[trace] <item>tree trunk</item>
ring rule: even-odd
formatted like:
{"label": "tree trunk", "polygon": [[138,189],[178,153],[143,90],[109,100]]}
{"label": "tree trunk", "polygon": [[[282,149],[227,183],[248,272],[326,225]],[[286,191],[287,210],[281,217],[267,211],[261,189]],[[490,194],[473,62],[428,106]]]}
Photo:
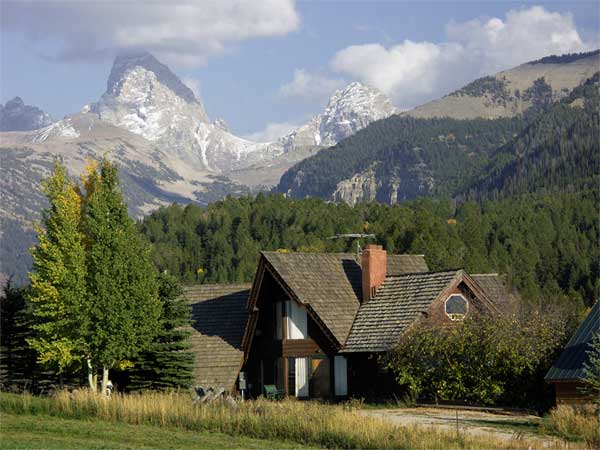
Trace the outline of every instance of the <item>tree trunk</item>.
{"label": "tree trunk", "polygon": [[95,374],[94,376],[94,372],[90,357],[87,358],[88,377],[88,381],[90,389],[94,392],[97,392],[97,380]]}
{"label": "tree trunk", "polygon": [[108,367],[104,366],[103,365],[102,382],[101,388],[102,390],[102,395],[108,397],[108,389],[107,391],[109,371]]}

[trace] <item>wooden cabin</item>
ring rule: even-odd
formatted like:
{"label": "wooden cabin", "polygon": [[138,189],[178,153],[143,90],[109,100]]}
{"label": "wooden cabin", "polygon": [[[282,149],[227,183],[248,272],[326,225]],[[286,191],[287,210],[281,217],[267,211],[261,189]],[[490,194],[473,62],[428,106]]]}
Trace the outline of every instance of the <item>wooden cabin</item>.
{"label": "wooden cabin", "polygon": [[593,397],[583,390],[584,385],[583,381],[584,377],[584,365],[588,360],[587,353],[591,342],[594,336],[600,333],[600,301],[598,301],[571,338],[564,349],[559,358],[554,364],[546,375],[545,380],[554,385],[555,391],[556,404],[571,404],[590,403],[594,401]]}
{"label": "wooden cabin", "polygon": [[[500,306],[508,303],[509,290],[505,288],[502,279],[495,274],[472,277],[461,270],[429,272],[423,255],[389,255],[380,246],[368,245],[359,258],[352,254],[262,252],[254,281],[249,290],[247,285],[186,287],[186,295],[194,310],[194,328],[193,347],[197,354],[196,383],[236,391],[241,383],[248,394],[255,397],[264,393],[264,386],[275,386],[286,395],[301,398],[332,398],[353,395],[389,395],[396,385],[377,365],[377,355],[392,349],[410,326],[425,317],[448,324],[461,320],[477,311],[498,313]],[[486,283],[478,283],[477,277],[486,277]],[[485,286],[494,286],[494,291],[487,292]]]}

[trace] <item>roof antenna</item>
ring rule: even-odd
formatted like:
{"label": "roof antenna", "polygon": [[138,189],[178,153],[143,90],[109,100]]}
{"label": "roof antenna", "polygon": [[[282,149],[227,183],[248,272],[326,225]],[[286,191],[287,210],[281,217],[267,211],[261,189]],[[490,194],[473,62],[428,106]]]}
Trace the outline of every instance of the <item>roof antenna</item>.
{"label": "roof antenna", "polygon": [[[373,234],[351,233],[345,234],[338,234],[325,238],[330,240],[334,239],[359,238],[357,239],[364,238],[370,238],[374,239],[377,235]],[[361,251],[360,242],[361,241],[357,240],[357,244],[356,257],[357,262],[360,262],[360,257]]]}

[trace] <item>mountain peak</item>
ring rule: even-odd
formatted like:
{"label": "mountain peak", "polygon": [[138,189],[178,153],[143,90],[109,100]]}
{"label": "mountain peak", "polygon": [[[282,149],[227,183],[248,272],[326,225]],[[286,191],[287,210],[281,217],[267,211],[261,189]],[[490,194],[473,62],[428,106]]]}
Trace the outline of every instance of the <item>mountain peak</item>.
{"label": "mountain peak", "polygon": [[189,103],[197,102],[193,91],[182,82],[168,67],[157,60],[153,55],[146,51],[132,51],[118,54],[115,59],[107,83],[107,93],[114,96],[119,95],[123,83],[128,73],[138,67],[142,68],[153,73],[159,82],[167,87],[177,95]]}
{"label": "mountain peak", "polygon": [[18,96],[17,96],[13,98],[13,99],[6,102],[5,107],[7,109],[13,109],[20,108],[24,106],[24,101]]}
{"label": "mountain peak", "polygon": [[369,114],[373,112],[386,116],[397,112],[388,97],[376,88],[359,82],[353,82],[345,87],[334,92],[327,105],[325,113],[330,114],[337,110],[343,110],[347,112],[354,112],[358,114]]}
{"label": "mountain peak", "polygon": [[26,105],[21,97],[16,96],[11,100],[7,101],[5,105],[0,104],[0,131],[27,131],[42,128],[52,123],[52,119],[50,115],[35,106]]}

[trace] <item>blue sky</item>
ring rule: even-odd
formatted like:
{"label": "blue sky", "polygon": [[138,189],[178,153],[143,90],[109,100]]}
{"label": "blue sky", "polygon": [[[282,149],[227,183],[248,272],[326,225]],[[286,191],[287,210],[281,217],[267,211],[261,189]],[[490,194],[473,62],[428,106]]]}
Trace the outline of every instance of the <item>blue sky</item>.
{"label": "blue sky", "polygon": [[598,2],[592,2],[378,2],[370,1],[294,2],[290,0],[262,0],[254,2],[182,2],[170,7],[148,2],[2,2],[0,101],[4,102],[17,95],[57,117],[77,111],[86,103],[97,100],[103,93],[114,55],[120,48],[143,48],[152,52],[198,92],[210,118],[223,117],[235,133],[261,139],[273,137],[302,122],[322,108],[333,90],[355,80],[371,84],[388,94],[399,108],[407,108],[440,96],[483,74],[495,72],[548,54],[589,50],[598,46]]}

